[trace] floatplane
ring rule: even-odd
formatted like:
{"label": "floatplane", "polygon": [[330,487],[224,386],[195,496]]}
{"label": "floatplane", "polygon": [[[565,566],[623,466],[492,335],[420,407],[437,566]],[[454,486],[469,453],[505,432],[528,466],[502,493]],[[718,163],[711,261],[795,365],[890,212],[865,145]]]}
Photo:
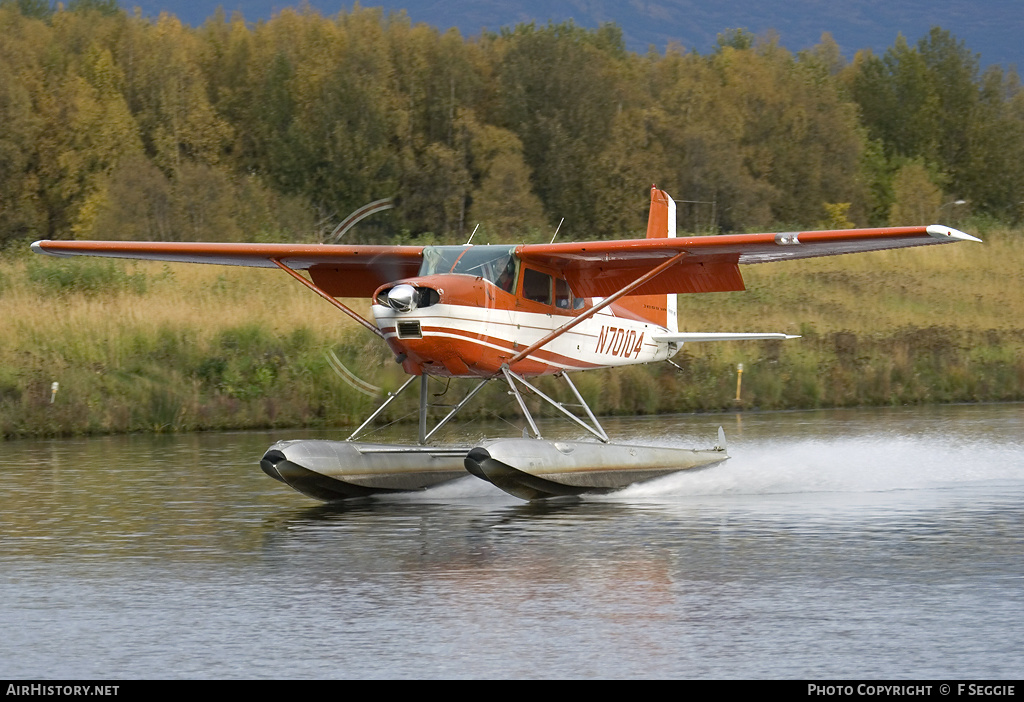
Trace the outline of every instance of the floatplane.
{"label": "floatplane", "polygon": [[[58,256],[87,256],[278,268],[383,339],[410,378],[344,441],[282,440],[268,449],[259,464],[268,475],[309,496],[328,501],[386,493],[420,490],[471,474],[525,500],[610,491],[669,473],[716,464],[727,458],[721,429],[718,443],[707,451],[614,444],[571,380],[572,372],[670,360],[686,342],[794,338],[784,333],[681,333],[677,327],[676,294],[745,290],[740,265],[980,239],[942,225],[686,237],[676,237],[675,203],[667,193],[653,186],[646,239],[518,245],[409,246],[151,242],[39,241],[31,245],[34,252]],[[521,438],[495,438],[470,446],[433,446],[430,440],[491,381],[505,382],[528,426]],[[416,445],[372,444],[357,440],[382,412],[419,377],[419,424]],[[545,441],[523,395],[531,393],[594,436],[590,441]],[[428,377],[475,379],[476,383],[432,428],[428,426]],[[547,395],[530,380],[547,374],[562,378],[575,402],[570,405]],[[337,298],[371,298],[372,323]]]}

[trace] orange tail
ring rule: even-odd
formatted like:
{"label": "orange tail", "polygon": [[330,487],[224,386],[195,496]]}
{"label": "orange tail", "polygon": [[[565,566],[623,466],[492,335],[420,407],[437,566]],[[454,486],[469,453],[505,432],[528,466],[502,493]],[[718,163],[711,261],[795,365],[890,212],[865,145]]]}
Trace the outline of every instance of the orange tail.
{"label": "orange tail", "polygon": [[[665,328],[672,332],[678,332],[677,319],[676,294],[654,295],[628,296],[619,299],[618,306],[642,318]],[[667,193],[652,185],[651,192],[651,201],[647,232],[647,238],[674,238],[676,234],[676,210],[674,201]]]}

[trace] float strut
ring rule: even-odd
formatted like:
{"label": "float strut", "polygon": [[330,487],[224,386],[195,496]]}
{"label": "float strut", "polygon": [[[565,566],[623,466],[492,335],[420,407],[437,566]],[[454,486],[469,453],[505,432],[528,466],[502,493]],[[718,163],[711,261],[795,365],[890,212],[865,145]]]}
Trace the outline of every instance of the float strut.
{"label": "float strut", "polygon": [[566,409],[564,405],[550,397],[531,384],[519,375],[509,370],[507,366],[502,368],[505,377],[524,413],[536,438],[540,438],[540,434],[536,424],[529,412],[522,397],[515,385],[514,381],[521,383],[561,413],[605,443],[609,442],[609,438],[574,385],[564,373],[563,374],[571,389],[593,423],[593,427],[588,425],[573,413]]}
{"label": "float strut", "polygon": [[382,403],[378,409],[371,414],[345,441],[352,441],[367,426],[395,399],[415,380],[415,376],[411,376],[398,390],[393,393],[389,393],[389,397]]}
{"label": "float strut", "polygon": [[517,377],[509,370],[507,366],[502,366],[502,372],[512,392],[519,404],[535,438],[541,438],[540,432],[527,407],[524,400],[518,390],[513,381],[513,377]]}
{"label": "float strut", "polygon": [[426,432],[428,383],[429,377],[426,373],[422,373],[420,377],[421,378],[420,387],[419,412],[419,430],[418,441],[421,445],[426,443],[427,434]]}
{"label": "float strut", "polygon": [[603,442],[608,443],[609,439],[603,428],[569,377],[569,374],[563,372],[562,375],[590,419],[597,431],[586,427],[598,436]]}
{"label": "float strut", "polygon": [[432,436],[454,416],[464,406],[492,379],[490,377],[483,380],[468,393],[466,397],[462,400],[430,431],[425,434],[424,441],[429,441]]}

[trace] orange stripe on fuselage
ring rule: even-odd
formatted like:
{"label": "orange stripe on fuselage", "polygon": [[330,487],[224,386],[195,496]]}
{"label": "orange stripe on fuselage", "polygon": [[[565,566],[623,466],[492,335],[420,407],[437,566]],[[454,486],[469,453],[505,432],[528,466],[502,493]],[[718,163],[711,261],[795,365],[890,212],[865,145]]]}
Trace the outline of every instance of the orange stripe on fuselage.
{"label": "orange stripe on fuselage", "polygon": [[[477,335],[446,328],[422,327],[423,339],[405,339],[389,338],[389,342],[397,343],[411,360],[429,374],[456,377],[488,377],[498,374],[514,352],[513,345],[505,339],[483,335]],[[539,350],[526,359],[516,363],[511,370],[529,376],[552,374],[567,370],[579,370],[601,368],[601,364],[593,364],[550,351]]]}

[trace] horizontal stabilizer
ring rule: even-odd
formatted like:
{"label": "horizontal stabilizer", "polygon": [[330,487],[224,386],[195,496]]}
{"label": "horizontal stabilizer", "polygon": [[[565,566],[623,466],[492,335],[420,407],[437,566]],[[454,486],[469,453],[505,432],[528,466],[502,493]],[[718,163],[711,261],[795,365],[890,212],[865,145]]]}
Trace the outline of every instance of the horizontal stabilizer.
{"label": "horizontal stabilizer", "polygon": [[651,337],[653,341],[658,342],[682,343],[693,342],[720,341],[755,340],[782,340],[799,338],[799,335],[790,335],[782,333],[741,333],[722,332],[718,333],[688,333],[656,334]]}

